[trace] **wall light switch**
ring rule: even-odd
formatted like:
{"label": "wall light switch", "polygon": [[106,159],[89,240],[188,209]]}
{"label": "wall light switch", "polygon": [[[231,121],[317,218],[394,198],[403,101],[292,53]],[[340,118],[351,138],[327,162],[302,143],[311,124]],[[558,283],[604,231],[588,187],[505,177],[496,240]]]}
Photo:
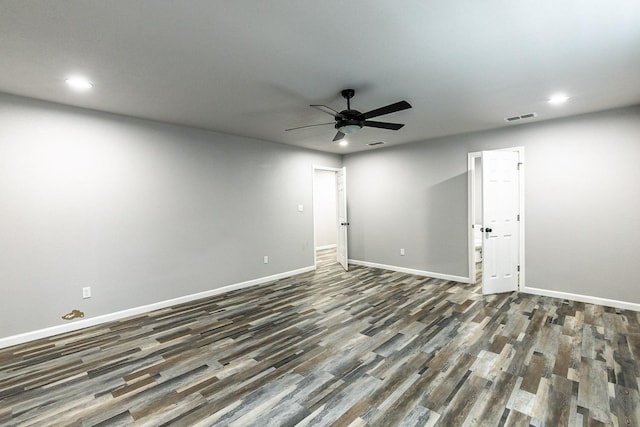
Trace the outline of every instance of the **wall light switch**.
{"label": "wall light switch", "polygon": [[85,299],[90,298],[91,296],[91,287],[83,287],[82,290],[82,298]]}
{"label": "wall light switch", "polygon": [[303,206],[304,205],[300,204],[298,206],[298,212],[303,212]]}
{"label": "wall light switch", "polygon": [[268,264],[269,262],[268,256],[265,255],[263,259],[264,264]]}
{"label": "wall light switch", "polygon": [[402,248],[400,250],[400,255],[403,256],[405,255],[405,250],[406,249]]}

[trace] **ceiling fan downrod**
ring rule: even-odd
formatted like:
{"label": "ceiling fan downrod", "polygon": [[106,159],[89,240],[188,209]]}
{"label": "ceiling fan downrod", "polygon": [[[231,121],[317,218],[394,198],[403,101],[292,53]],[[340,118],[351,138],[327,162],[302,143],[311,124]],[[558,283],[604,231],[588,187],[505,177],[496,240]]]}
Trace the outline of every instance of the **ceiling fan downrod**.
{"label": "ceiling fan downrod", "polygon": [[350,103],[350,99],[354,96],[355,92],[355,90],[353,89],[345,89],[341,91],[341,96],[347,100],[347,110],[351,110]]}

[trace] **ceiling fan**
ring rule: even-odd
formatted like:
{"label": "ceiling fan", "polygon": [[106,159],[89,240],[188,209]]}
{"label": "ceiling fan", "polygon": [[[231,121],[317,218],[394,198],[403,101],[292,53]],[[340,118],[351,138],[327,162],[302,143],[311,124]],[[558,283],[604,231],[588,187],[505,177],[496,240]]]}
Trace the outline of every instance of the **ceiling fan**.
{"label": "ceiling fan", "polygon": [[404,124],[374,121],[368,119],[408,109],[413,107],[406,101],[401,101],[363,113],[357,110],[351,109],[350,100],[355,94],[355,89],[345,89],[341,91],[341,96],[347,100],[347,109],[339,112],[325,105],[310,105],[310,106],[333,116],[335,121],[331,122],[316,124],[285,129],[287,131],[323,125],[333,124],[338,131],[332,141],[337,141],[345,137],[346,134],[354,133],[363,127],[372,127],[393,130],[398,130],[404,126]]}

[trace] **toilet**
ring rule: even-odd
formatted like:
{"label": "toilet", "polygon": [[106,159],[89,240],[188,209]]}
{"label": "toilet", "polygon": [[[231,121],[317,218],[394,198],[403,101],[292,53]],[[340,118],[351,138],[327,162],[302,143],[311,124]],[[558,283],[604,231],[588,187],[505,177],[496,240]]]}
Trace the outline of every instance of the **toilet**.
{"label": "toilet", "polygon": [[481,229],[483,225],[479,224],[475,224],[473,229],[474,233],[474,244],[475,262],[482,262],[482,238],[483,238]]}

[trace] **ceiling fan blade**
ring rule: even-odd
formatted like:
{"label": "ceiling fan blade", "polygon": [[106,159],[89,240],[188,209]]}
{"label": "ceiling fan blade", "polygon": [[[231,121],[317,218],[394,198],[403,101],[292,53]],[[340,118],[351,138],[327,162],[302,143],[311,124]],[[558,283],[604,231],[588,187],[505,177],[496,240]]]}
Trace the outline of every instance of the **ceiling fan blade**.
{"label": "ceiling fan blade", "polygon": [[336,123],[334,122],[329,122],[325,123],[315,124],[303,126],[285,129],[285,131],[289,131],[294,130],[306,128],[318,126],[328,125],[330,124],[332,125]]}
{"label": "ceiling fan blade", "polygon": [[338,131],[335,136],[333,140],[334,142],[339,140],[345,137],[345,134],[339,131]]}
{"label": "ceiling fan blade", "polygon": [[395,112],[407,109],[412,108],[412,107],[408,102],[403,100],[377,109],[372,110],[363,114],[363,118],[367,119]]}
{"label": "ceiling fan blade", "polygon": [[394,130],[398,130],[404,126],[404,124],[392,123],[385,122],[371,121],[366,120],[363,122],[363,126],[364,126],[387,129]]}
{"label": "ceiling fan blade", "polygon": [[341,116],[339,112],[325,105],[321,105],[315,104],[309,106],[312,107],[318,110],[331,115],[335,117],[336,116]]}

